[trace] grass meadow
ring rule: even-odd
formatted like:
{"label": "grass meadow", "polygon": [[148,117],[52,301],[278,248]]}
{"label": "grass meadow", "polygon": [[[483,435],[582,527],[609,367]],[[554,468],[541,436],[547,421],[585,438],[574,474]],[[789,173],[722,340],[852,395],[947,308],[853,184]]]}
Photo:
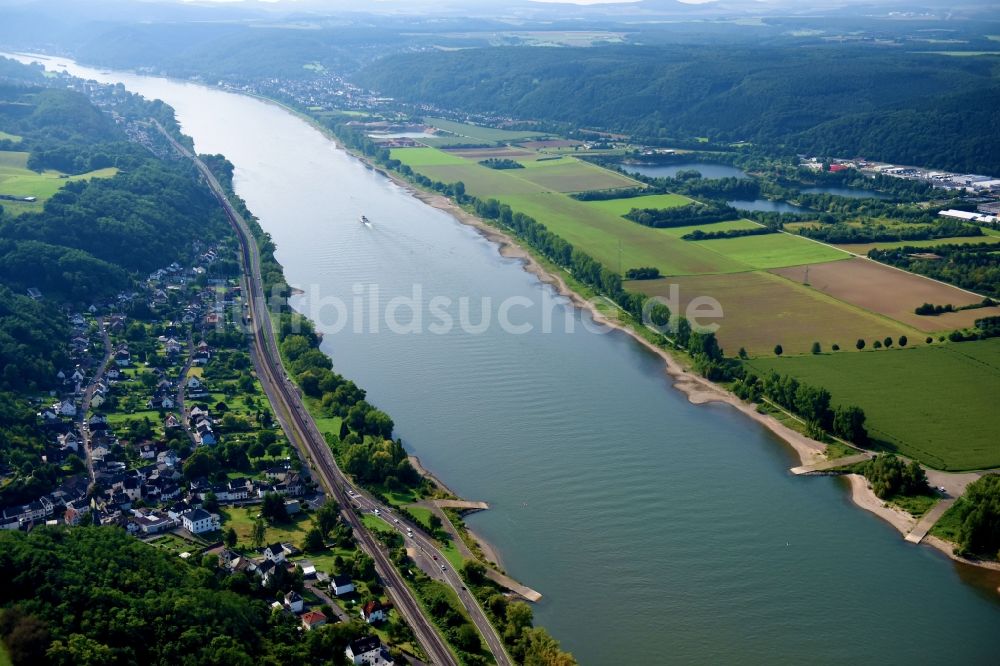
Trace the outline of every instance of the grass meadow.
{"label": "grass meadow", "polygon": [[867,414],[869,434],[879,445],[914,458],[932,467],[950,470],[965,470],[1000,467],[1000,449],[995,421],[996,395],[1000,385],[1000,338],[962,343],[911,343],[911,348],[751,360],[750,365],[760,372],[775,370],[830,390],[835,404],[858,404]]}

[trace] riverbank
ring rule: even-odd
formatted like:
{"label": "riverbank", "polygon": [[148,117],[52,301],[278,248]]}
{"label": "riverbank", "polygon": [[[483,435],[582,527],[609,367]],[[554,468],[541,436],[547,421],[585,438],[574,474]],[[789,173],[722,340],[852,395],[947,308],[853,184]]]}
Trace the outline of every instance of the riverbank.
{"label": "riverbank", "polygon": [[[511,235],[479,218],[442,194],[421,189],[399,174],[372,163],[366,157],[346,148],[330,130],[311,117],[273,100],[267,100],[305,120],[336,145],[379,174],[383,175],[412,196],[432,207],[447,213],[463,224],[474,228],[486,239],[497,246],[498,253],[503,257],[517,259],[525,270],[566,298],[576,307],[587,310],[598,323],[617,329],[627,334],[661,359],[674,387],[683,392],[691,404],[723,403],[730,405],[774,434],[795,453],[801,466],[825,460],[825,445],[792,429],[771,415],[758,412],[755,405],[746,403],[722,387],[688,370],[676,356],[652,343],[636,330],[606,316],[597,305],[573,289],[561,273],[540,261]],[[904,534],[900,519],[875,496],[865,483],[853,485],[849,496],[856,505],[887,521]],[[976,566],[993,567],[955,556],[951,544],[930,537],[924,540],[957,561]],[[421,466],[421,473],[445,488],[444,484]],[[496,549],[487,544],[483,551]]]}
{"label": "riverbank", "polygon": [[[800,465],[809,465],[826,459],[826,445],[792,429],[771,415],[759,412],[754,404],[747,403],[721,386],[690,371],[667,350],[654,344],[632,328],[605,316],[595,304],[572,289],[562,276],[546,267],[511,235],[472,214],[445,195],[420,189],[396,173],[376,167],[361,155],[348,151],[367,165],[384,175],[420,201],[449,214],[461,223],[474,228],[485,238],[496,245],[500,256],[519,260],[524,270],[552,287],[575,306],[588,312],[597,323],[622,331],[663,360],[666,373],[673,379],[673,387],[684,394],[692,405],[719,403],[729,405],[771,432],[796,454]],[[850,497],[855,505],[889,523],[905,537],[917,522],[912,516],[886,504],[874,494],[863,475],[849,475]],[[955,554],[953,544],[930,535],[922,541],[956,561],[967,565],[1000,571],[1000,564],[967,559]],[[345,148],[328,130],[321,128],[339,147]],[[477,538],[485,546],[484,551],[496,552],[495,548]],[[962,490],[969,481],[963,478]]]}

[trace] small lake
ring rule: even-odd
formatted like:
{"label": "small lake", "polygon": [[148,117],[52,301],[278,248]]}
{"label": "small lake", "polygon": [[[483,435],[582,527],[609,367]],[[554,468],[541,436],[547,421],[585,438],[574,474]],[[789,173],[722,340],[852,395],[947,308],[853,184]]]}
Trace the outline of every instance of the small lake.
{"label": "small lake", "polygon": [[732,166],[720,164],[697,162],[663,165],[622,163],[617,165],[629,172],[637,172],[642,175],[655,178],[674,177],[679,171],[690,170],[698,170],[704,179],[715,179],[731,177],[740,178],[749,178],[748,174],[742,170]]}
{"label": "small lake", "polygon": [[749,211],[767,212],[790,213],[806,213],[810,212],[808,209],[781,201],[774,201],[766,199],[757,199],[753,200],[737,200],[727,201],[728,205],[740,210]]}
{"label": "small lake", "polygon": [[849,198],[872,198],[884,200],[893,199],[892,195],[872,190],[860,188],[837,187],[831,186],[818,186],[801,189],[801,192],[805,194],[829,194]]}

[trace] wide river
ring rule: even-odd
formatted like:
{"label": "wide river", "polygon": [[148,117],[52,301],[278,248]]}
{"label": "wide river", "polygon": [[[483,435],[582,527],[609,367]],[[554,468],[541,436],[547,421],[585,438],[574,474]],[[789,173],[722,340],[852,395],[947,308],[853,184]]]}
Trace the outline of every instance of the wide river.
{"label": "wide river", "polygon": [[[407,447],[458,494],[490,502],[492,509],[469,518],[470,525],[499,547],[507,571],[544,594],[535,617],[586,664],[653,664],[679,662],[942,663],[996,663],[1000,650],[1000,580],[955,564],[931,548],[907,545],[895,530],[851,504],[842,481],[832,477],[800,478],[788,473],[795,460],[783,443],[727,406],[691,406],[664,374],[663,363],[620,333],[597,333],[582,326],[589,318],[555,298],[552,332],[542,331],[542,302],[552,292],[479,235],[360,164],[304,121],[275,105],[193,84],[79,67],[59,58],[75,74],[106,82],[122,82],[129,89],[171,104],[200,153],[224,153],[236,166],[235,187],[274,238],[289,281],[306,291],[296,305],[309,313],[326,298],[325,318],[332,324],[336,298],[353,307],[352,298],[378,284],[383,303],[420,285],[423,302],[437,296],[471,299],[471,323],[479,323],[482,299],[490,297],[493,322],[480,334],[455,327],[447,334],[424,332],[407,334],[364,326],[326,334],[323,346],[339,371],[366,388],[371,401],[391,414]],[[503,301],[520,296],[506,311],[514,324],[533,323],[534,330],[519,335],[496,324]],[[567,332],[567,313],[576,330]]]}

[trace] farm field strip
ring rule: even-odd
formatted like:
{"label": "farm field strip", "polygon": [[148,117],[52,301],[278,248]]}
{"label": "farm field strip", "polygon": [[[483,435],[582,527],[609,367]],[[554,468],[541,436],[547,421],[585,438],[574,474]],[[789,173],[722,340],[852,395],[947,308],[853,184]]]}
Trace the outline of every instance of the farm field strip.
{"label": "farm field strip", "polygon": [[881,314],[925,332],[936,332],[971,326],[976,319],[1000,314],[1000,308],[994,307],[947,313],[935,317],[916,315],[913,310],[923,303],[965,305],[980,302],[980,298],[966,291],[910,273],[892,268],[867,259],[854,257],[849,260],[798,267],[778,268],[770,272],[800,283],[805,282],[808,267],[808,281],[811,287],[837,299],[872,312]]}
{"label": "farm field strip", "polygon": [[692,299],[704,296],[714,298],[721,305],[723,317],[717,320],[705,319],[702,324],[718,323],[719,327],[716,334],[727,354],[734,355],[741,346],[752,355],[772,355],[775,345],[781,344],[785,354],[807,353],[814,342],[819,342],[823,350],[829,350],[837,343],[844,353],[855,351],[855,341],[861,337],[871,342],[891,335],[896,340],[901,334],[913,338],[919,334],[912,329],[889,319],[836,300],[822,293],[764,271],[746,273],[672,277],[656,280],[632,281],[626,283],[626,288],[643,294],[670,299],[671,285],[676,285],[679,307],[673,309],[684,315]]}
{"label": "farm field strip", "polygon": [[598,209],[613,215],[623,216],[627,214],[633,209],[666,209],[683,206],[693,202],[691,198],[678,194],[652,194],[644,196],[585,202],[587,206]]}

